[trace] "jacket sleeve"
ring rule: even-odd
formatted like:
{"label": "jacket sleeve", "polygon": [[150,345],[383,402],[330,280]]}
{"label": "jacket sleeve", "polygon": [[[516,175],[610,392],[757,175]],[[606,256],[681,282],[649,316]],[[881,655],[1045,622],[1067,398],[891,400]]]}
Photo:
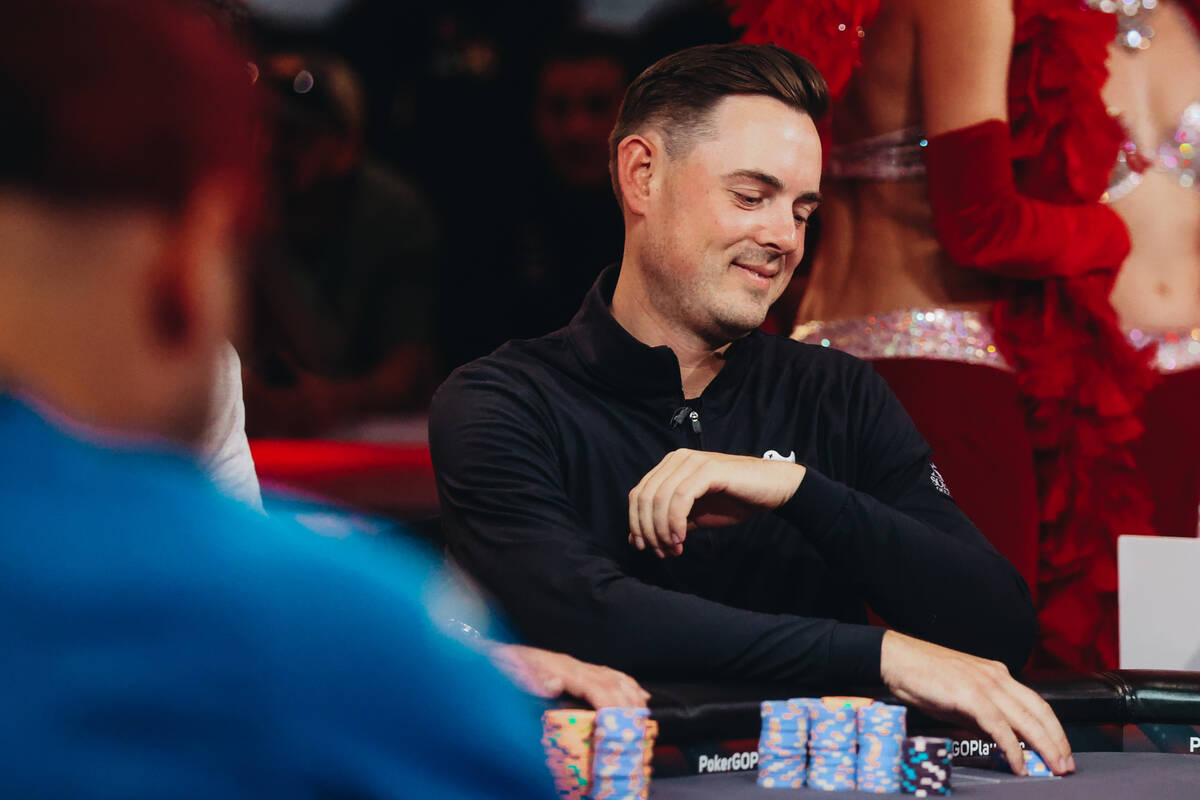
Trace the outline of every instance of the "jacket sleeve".
{"label": "jacket sleeve", "polygon": [[777,512],[810,539],[830,565],[856,583],[859,592],[889,625],[902,632],[973,654],[1002,661],[1015,671],[1020,669],[1031,652],[1036,631],[1036,614],[1025,579],[992,545],[956,505],[931,460],[931,451],[896,397],[874,370],[865,366],[846,421],[855,436],[853,487],[809,468],[796,494]]}
{"label": "jacket sleeve", "polygon": [[430,441],[442,508],[442,524],[451,554],[487,589],[529,643],[644,676],[712,676],[788,680],[817,684],[833,680],[862,683],[878,681],[881,629],[828,620],[747,611],[645,583],[622,571],[618,556],[587,527],[586,516],[572,505],[563,486],[554,432],[531,389],[512,386],[512,378],[480,377],[459,371],[438,391],[430,412]]}

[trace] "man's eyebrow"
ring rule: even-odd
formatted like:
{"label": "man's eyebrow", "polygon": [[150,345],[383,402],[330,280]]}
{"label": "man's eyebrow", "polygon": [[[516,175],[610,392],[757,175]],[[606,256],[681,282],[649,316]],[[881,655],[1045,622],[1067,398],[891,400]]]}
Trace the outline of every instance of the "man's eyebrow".
{"label": "man's eyebrow", "polygon": [[758,170],[746,169],[739,169],[724,176],[726,180],[739,178],[748,179],[765,184],[777,190],[782,190],[783,184],[781,180],[773,175]]}
{"label": "man's eyebrow", "polygon": [[[759,170],[747,169],[739,169],[724,176],[725,180],[730,180],[739,178],[752,180],[769,186],[778,191],[783,189],[783,182],[775,176]],[[821,192],[811,191],[802,194],[797,198],[797,202],[819,204],[822,200]]]}

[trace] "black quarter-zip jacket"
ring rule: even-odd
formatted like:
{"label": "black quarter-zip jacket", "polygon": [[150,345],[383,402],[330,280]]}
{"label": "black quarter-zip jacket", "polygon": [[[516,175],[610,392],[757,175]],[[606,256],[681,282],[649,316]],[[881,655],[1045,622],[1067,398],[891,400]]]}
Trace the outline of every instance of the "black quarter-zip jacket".
{"label": "black quarter-zip jacket", "polygon": [[[927,445],[893,394],[868,364],[842,353],[755,331],[731,344],[722,369],[698,399],[683,397],[678,361],[670,348],[644,346],[619,325],[608,310],[619,271],[611,266],[600,277],[569,326],[539,339],[513,342],[453,373],[438,391],[430,411],[430,440],[448,547],[452,556],[491,593],[527,642],[647,677],[727,677],[789,680],[818,684],[878,682],[882,628],[867,625],[866,604],[898,631],[1000,661],[1018,670],[1031,650],[1037,622],[1028,589],[1018,572],[994,549],[943,490]],[[691,531],[681,556],[662,559],[628,544],[628,493],[668,452],[679,448],[794,460],[808,469],[798,490],[784,506],[735,526]]]}

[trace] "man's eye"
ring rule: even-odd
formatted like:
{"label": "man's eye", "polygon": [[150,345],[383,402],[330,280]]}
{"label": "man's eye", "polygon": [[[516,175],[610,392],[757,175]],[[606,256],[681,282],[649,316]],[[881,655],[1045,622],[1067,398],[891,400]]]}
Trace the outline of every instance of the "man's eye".
{"label": "man's eye", "polygon": [[798,215],[794,217],[797,227],[802,227],[808,223],[808,217]]}
{"label": "man's eye", "polygon": [[750,207],[756,206],[762,202],[762,198],[743,194],[736,191],[732,193],[740,204]]}

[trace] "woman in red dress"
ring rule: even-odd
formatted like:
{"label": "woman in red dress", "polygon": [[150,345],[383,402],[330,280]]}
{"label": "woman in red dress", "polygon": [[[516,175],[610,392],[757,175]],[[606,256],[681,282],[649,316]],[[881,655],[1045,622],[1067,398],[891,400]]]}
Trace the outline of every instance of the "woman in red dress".
{"label": "woman in red dress", "polygon": [[1117,114],[1126,135],[1104,199],[1128,225],[1133,247],[1118,276],[1111,298],[1128,338],[1137,347],[1155,346],[1154,367],[1162,377],[1146,399],[1144,411],[1145,432],[1132,448],[1139,469],[1149,483],[1154,504],[1152,522],[1158,534],[1196,536],[1200,498],[1200,368],[1200,74],[1200,2],[1088,0],[1092,7],[1116,16],[1119,31],[1108,47],[1110,76],[1101,93],[1109,110]]}
{"label": "woman in red dress", "polygon": [[1131,346],[1108,299],[1130,243],[1122,218],[1099,202],[1125,136],[1100,95],[1107,79],[1106,48],[1116,33],[1116,17],[1069,0],[986,0],[968,5],[928,0],[762,0],[738,3],[733,18],[750,41],[773,41],[812,59],[829,80],[834,96],[820,242],[801,309],[797,338],[849,350],[874,361],[930,440],[952,492],[988,537],[1018,566],[1036,589],[1042,624],[1039,661],[1085,668],[1116,666],[1116,535],[1153,532],[1147,490],[1135,467],[1132,445],[1142,428],[1137,412],[1154,379],[1151,351]]}

